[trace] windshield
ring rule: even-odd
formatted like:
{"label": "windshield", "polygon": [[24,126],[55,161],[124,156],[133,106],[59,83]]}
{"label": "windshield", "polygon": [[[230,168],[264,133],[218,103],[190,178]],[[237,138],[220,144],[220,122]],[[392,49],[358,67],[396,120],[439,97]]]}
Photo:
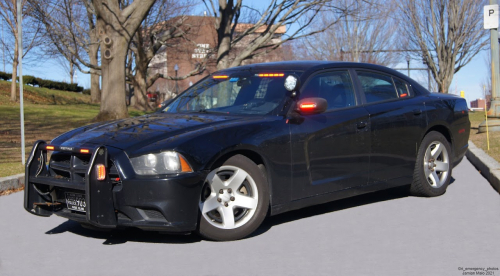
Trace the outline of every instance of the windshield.
{"label": "windshield", "polygon": [[245,71],[226,74],[221,73],[209,77],[192,87],[171,102],[163,111],[169,113],[198,112],[236,114],[257,114],[259,115],[270,114],[280,106],[288,91],[284,88],[284,80],[288,74],[283,72],[257,72],[259,73]]}

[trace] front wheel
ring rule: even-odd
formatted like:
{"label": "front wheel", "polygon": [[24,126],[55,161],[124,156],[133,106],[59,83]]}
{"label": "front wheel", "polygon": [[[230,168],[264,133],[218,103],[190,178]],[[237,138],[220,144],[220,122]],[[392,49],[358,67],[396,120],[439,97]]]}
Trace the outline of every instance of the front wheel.
{"label": "front wheel", "polygon": [[220,241],[241,239],[249,235],[259,227],[266,215],[269,203],[268,185],[266,179],[261,171],[254,162],[242,155],[236,155],[227,160],[223,165],[211,171],[207,177],[201,195],[199,205],[200,213],[200,220],[198,233],[207,239]]}
{"label": "front wheel", "polygon": [[451,178],[452,168],[451,148],[449,143],[445,137],[440,133],[435,131],[431,131],[426,135],[422,141],[418,154],[414,172],[414,178],[410,190],[413,195],[430,197],[444,194]]}

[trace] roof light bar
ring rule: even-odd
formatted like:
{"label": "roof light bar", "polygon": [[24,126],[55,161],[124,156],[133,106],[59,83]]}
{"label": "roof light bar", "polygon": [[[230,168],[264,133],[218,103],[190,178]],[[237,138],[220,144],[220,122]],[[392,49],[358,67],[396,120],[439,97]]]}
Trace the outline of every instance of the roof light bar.
{"label": "roof light bar", "polygon": [[226,75],[215,75],[211,77],[214,79],[227,79],[230,77]]}
{"label": "roof light bar", "polygon": [[258,77],[284,77],[284,73],[261,73],[263,74],[258,74]]}

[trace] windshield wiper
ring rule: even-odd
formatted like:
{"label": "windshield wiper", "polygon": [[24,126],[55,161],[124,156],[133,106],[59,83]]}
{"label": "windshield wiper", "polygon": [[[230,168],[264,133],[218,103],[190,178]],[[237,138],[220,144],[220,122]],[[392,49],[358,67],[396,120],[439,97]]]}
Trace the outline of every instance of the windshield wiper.
{"label": "windshield wiper", "polygon": [[229,112],[217,111],[210,110],[204,109],[200,109],[196,112],[201,113],[209,113],[224,114],[229,114]]}

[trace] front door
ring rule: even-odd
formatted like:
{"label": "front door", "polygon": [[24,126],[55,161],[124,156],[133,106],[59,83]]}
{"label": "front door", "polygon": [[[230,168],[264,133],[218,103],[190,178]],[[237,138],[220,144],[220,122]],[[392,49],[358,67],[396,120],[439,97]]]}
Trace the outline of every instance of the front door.
{"label": "front door", "polygon": [[310,77],[301,90],[300,99],[312,97],[320,97],[327,100],[328,108],[325,113],[313,115],[305,115],[296,120],[290,120],[292,161],[293,165],[292,170],[292,199],[295,200],[345,189],[366,185],[369,179],[370,157],[370,126],[369,115],[365,108],[358,105],[359,99],[353,87],[351,75],[348,70],[320,72]]}

